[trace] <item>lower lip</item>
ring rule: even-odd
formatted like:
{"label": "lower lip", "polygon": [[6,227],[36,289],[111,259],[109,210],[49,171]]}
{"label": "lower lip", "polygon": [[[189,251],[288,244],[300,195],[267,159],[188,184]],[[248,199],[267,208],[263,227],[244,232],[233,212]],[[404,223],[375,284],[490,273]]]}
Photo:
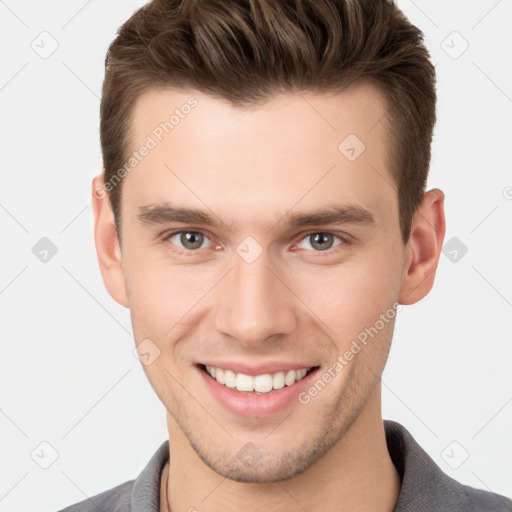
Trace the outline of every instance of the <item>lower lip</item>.
{"label": "lower lip", "polygon": [[311,371],[303,378],[290,386],[286,386],[278,390],[273,390],[267,393],[259,394],[243,392],[239,392],[235,389],[226,386],[219,383],[200,368],[196,367],[200,374],[208,389],[223,407],[234,414],[247,417],[258,417],[269,416],[277,413],[288,407],[295,401],[297,402],[297,396],[309,386],[311,381],[318,370],[318,367]]}

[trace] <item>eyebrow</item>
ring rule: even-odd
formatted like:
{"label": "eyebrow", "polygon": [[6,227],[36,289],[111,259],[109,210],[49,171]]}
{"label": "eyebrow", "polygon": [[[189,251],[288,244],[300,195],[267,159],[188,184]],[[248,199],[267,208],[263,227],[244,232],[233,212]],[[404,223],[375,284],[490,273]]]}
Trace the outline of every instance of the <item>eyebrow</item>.
{"label": "eyebrow", "polygon": [[[310,225],[340,224],[351,223],[368,225],[375,223],[375,216],[361,205],[347,205],[333,206],[309,212],[286,213],[271,229],[278,225],[294,229]],[[144,224],[155,225],[161,225],[173,222],[181,222],[187,224],[199,224],[219,228],[224,222],[217,216],[200,209],[176,206],[170,203],[163,203],[138,206],[137,220]]]}

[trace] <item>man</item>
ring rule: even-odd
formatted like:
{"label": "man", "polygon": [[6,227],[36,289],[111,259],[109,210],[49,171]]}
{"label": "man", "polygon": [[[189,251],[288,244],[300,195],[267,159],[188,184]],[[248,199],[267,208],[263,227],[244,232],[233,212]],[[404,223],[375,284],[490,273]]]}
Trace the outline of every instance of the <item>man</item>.
{"label": "man", "polygon": [[318,0],[155,0],[134,14],[121,28],[108,52],[101,110],[101,138],[105,170],[92,181],[96,244],[102,278],[112,298],[130,310],[135,340],[147,377],[167,411],[168,440],[161,445],[139,477],[64,510],[69,511],[262,511],[497,511],[512,510],[512,502],[505,497],[464,486],[445,475],[400,423],[382,420],[380,379],[386,362],[400,305],[417,303],[431,291],[445,233],[444,196],[440,189],[425,190],[435,118],[435,73],[420,33],[390,1]]}

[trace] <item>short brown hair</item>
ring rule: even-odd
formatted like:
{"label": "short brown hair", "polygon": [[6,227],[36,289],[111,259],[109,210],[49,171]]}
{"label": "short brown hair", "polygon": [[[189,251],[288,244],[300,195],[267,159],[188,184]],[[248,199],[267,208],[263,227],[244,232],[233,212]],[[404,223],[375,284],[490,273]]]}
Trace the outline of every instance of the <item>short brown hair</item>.
{"label": "short brown hair", "polygon": [[[390,142],[389,167],[397,188],[403,244],[409,239],[413,215],[423,199],[430,162],[430,148],[436,117],[435,71],[423,42],[423,33],[409,22],[392,0],[153,0],[133,14],[122,26],[107,52],[101,107],[101,139],[105,182],[109,181],[126,162],[130,141],[130,124],[135,102],[142,93],[156,87],[180,90],[194,89],[228,101],[239,108],[257,106],[281,92],[336,92],[350,84],[366,81],[375,85],[385,96],[387,107],[387,124]],[[121,184],[108,190],[119,236]]]}

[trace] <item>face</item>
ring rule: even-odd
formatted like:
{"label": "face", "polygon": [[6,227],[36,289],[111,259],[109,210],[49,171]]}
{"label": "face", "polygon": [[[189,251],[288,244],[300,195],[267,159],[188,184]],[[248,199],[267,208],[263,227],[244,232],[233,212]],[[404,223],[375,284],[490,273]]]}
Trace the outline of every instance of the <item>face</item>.
{"label": "face", "polygon": [[[375,393],[388,354],[404,270],[404,247],[400,235],[397,193],[389,170],[383,97],[369,85],[360,85],[336,95],[309,94],[284,94],[253,110],[241,110],[198,92],[153,91],[139,98],[134,112],[132,150],[150,147],[124,178],[121,207],[122,263],[125,291],[136,344],[150,349],[144,371],[170,416],[172,425],[186,437],[197,456],[220,475],[243,482],[271,482],[289,478],[307,469],[338,442],[364,409],[376,404],[368,400]],[[172,128],[164,124],[177,109]],[[207,375],[206,365],[216,376]],[[254,385],[259,391],[246,391]]]}

